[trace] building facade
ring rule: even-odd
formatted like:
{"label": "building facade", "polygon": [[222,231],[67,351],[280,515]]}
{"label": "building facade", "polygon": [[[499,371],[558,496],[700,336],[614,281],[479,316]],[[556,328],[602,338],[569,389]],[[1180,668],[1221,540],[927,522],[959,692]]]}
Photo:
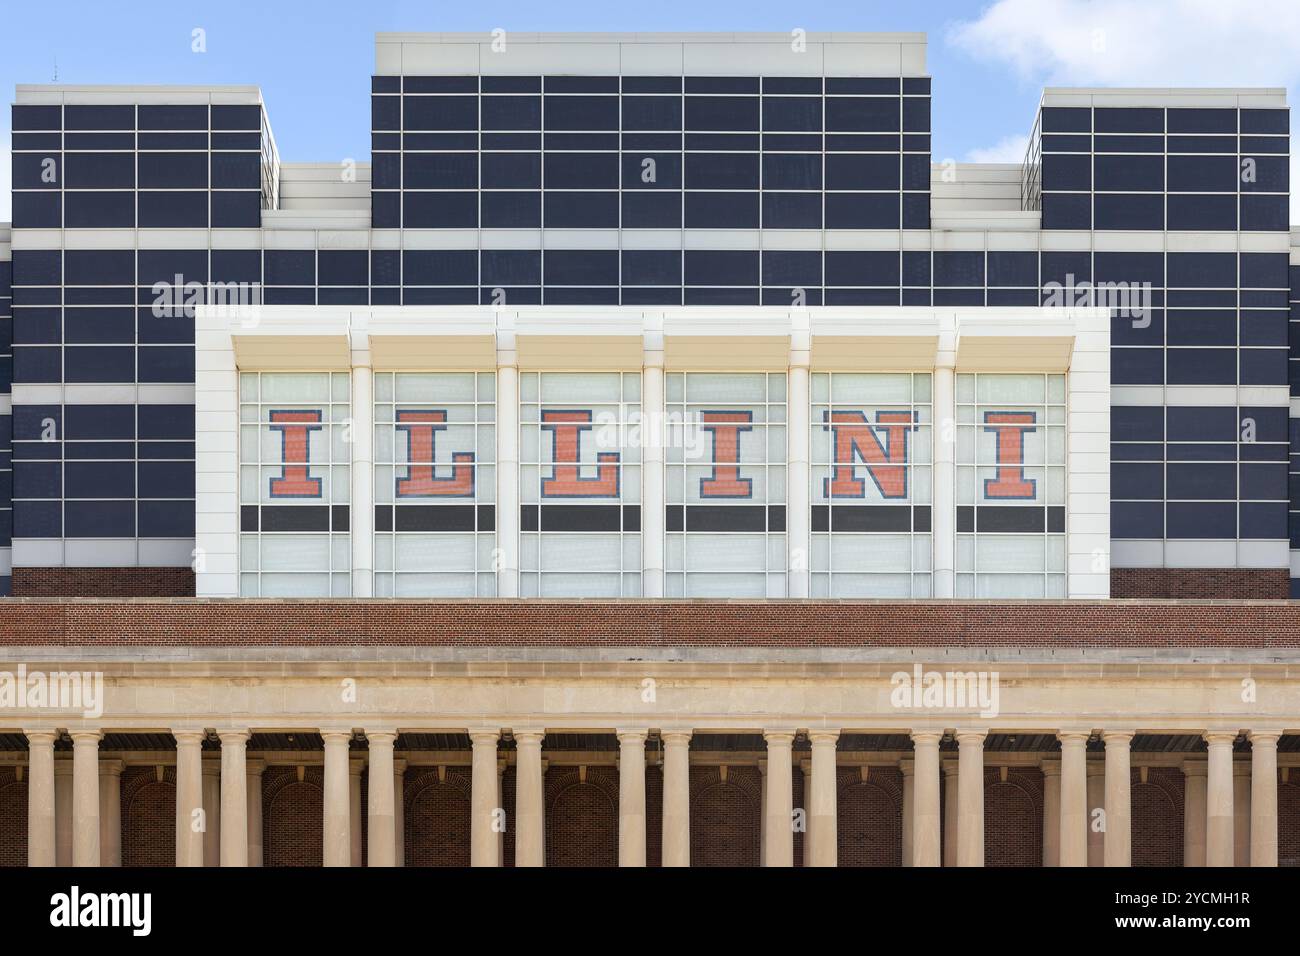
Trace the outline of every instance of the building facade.
{"label": "building facade", "polygon": [[13,108],[14,224],[1,238],[0,305],[11,333],[10,601],[0,604],[9,698],[0,683],[0,861],[37,864],[920,865],[1300,864],[1300,792],[1289,780],[1300,721],[1291,553],[1300,549],[1292,468],[1292,315],[1300,298],[1300,244],[1289,231],[1289,113],[1283,90],[1045,90],[1023,164],[976,166],[934,160],[922,35],[379,35],[371,87],[371,162],[283,164],[257,88],[19,87]]}

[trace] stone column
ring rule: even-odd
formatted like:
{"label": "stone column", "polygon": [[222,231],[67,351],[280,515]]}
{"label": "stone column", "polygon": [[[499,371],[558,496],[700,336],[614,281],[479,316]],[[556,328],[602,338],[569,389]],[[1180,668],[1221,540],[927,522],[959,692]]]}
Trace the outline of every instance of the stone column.
{"label": "stone column", "polygon": [[958,793],[959,773],[959,763],[957,759],[948,758],[942,761],[944,791],[943,796],[943,830],[942,863],[943,867],[954,867],[958,865],[957,858],[959,823],[959,797]]}
{"label": "stone column", "polygon": [[496,505],[495,509],[496,545],[500,559],[497,575],[497,595],[503,597],[517,597],[519,592],[519,524],[520,506],[519,483],[519,382],[512,313],[500,312],[498,316],[496,391]]}
{"label": "stone column", "polygon": [[1043,867],[1058,867],[1060,863],[1061,803],[1061,763],[1059,759],[1043,759],[1040,764],[1044,778],[1043,833]]}
{"label": "stone column", "polygon": [[646,813],[645,746],[647,732],[643,730],[618,730],[617,735],[620,746],[619,769],[619,867],[646,867]]}
{"label": "stone column", "polygon": [[32,867],[53,867],[56,863],[55,811],[55,764],[53,747],[56,735],[52,732],[27,730],[25,734],[28,742],[28,865]]}
{"label": "stone column", "polygon": [[815,867],[837,867],[838,820],[837,813],[837,774],[836,751],[838,732],[828,731],[811,731],[810,736],[812,759],[811,800],[805,795],[805,809],[810,830],[805,836],[806,841],[811,838],[811,865]]}
{"label": "stone column", "polygon": [[75,731],[71,734],[73,742],[73,865],[77,867],[98,867],[100,863],[100,812],[99,745],[102,734],[98,731]]}
{"label": "stone column", "polygon": [[370,597],[374,594],[373,527],[375,509],[374,480],[374,439],[373,379],[367,333],[363,330],[353,334],[352,350],[351,399],[351,468],[350,531],[352,570],[351,581],[353,597]]}
{"label": "stone column", "polygon": [[1250,867],[1251,827],[1251,764],[1245,760],[1233,760],[1233,799],[1234,867]]}
{"label": "stone column", "polygon": [[362,800],[362,777],[365,771],[365,761],[361,758],[350,758],[348,764],[349,808],[349,867],[361,867],[365,864],[364,853],[362,819],[364,812]]}
{"label": "stone column", "polygon": [[246,774],[247,818],[248,840],[248,866],[253,867],[263,867],[263,817],[262,788],[265,765],[264,759],[245,759]]}
{"label": "stone column", "polygon": [[1182,766],[1185,786],[1184,811],[1184,843],[1183,866],[1188,867],[1204,867],[1206,862],[1207,794],[1208,766],[1206,760],[1185,760]]}
{"label": "stone column", "polygon": [[497,753],[499,730],[471,732],[472,754],[471,779],[471,867],[498,867],[497,836],[492,826],[499,804],[497,790]]}
{"label": "stone column", "polygon": [[812,866],[813,827],[810,815],[811,811],[812,785],[812,762],[810,758],[798,760],[797,764],[800,770],[802,784],[801,795],[801,806],[796,807],[796,812],[802,813],[805,828],[800,857],[800,865],[806,868]]}
{"label": "stone column", "polygon": [[690,867],[689,753],[690,732],[669,731],[661,733],[664,749],[662,834],[662,866],[667,867]]}
{"label": "stone column", "polygon": [[68,757],[60,756],[54,762],[55,784],[56,836],[56,848],[57,864],[60,868],[73,866],[73,804],[74,800],[73,777],[73,760]]}
{"label": "stone column", "polygon": [[351,815],[349,752],[350,733],[339,731],[323,731],[324,748],[323,864],[328,867],[348,867],[352,861],[351,832]]}
{"label": "stone column", "polygon": [[545,865],[544,822],[544,788],[542,760],[542,743],[545,733],[538,731],[515,732],[516,750],[516,842],[515,867],[541,867]]}
{"label": "stone column", "polygon": [[1281,732],[1276,730],[1251,731],[1252,757],[1251,763],[1252,771],[1250,801],[1250,865],[1254,867],[1276,867],[1278,863],[1278,800],[1277,747]]}
{"label": "stone column", "polygon": [[121,867],[121,776],[124,762],[117,759],[102,759],[99,766],[100,810],[100,865],[106,867]]}
{"label": "stone column", "polygon": [[1089,735],[1085,732],[1062,732],[1058,734],[1061,746],[1059,865],[1063,867],[1082,867],[1088,864],[1087,773],[1086,745]]}
{"label": "stone column", "polygon": [[935,597],[952,597],[955,593],[955,440],[944,440],[955,435],[955,425],[950,427],[947,423],[956,421],[953,332],[942,337],[936,367],[933,374],[933,454],[934,458],[932,488],[933,593]]}
{"label": "stone column", "polygon": [[759,867],[767,867],[767,848],[768,844],[767,825],[768,792],[767,773],[768,759],[764,758],[758,761],[758,768],[760,775],[760,846]]}
{"label": "stone column", "polygon": [[1229,867],[1234,864],[1233,745],[1236,734],[1229,732],[1210,732],[1205,735],[1208,747],[1207,774],[1206,865],[1213,867]]}
{"label": "stone column", "polygon": [[201,758],[202,768],[202,804],[204,812],[205,826],[203,837],[203,865],[207,867],[220,867],[221,851],[221,756],[210,754]]}
{"label": "stone column", "polygon": [[1106,833],[1104,829],[1098,829],[1098,821],[1103,819],[1105,803],[1105,789],[1106,785],[1104,761],[1094,760],[1086,760],[1087,797],[1087,866],[1092,867],[1100,867],[1104,865],[1104,844]]}
{"label": "stone column", "polygon": [[395,758],[393,763],[394,827],[395,867],[405,867],[405,844],[404,821],[405,812],[404,797],[404,776],[407,764],[405,759]]}
{"label": "stone column", "polygon": [[912,865],[919,867],[938,867],[941,862],[940,787],[940,755],[939,746],[942,735],[936,732],[913,732],[911,736],[914,744],[914,782],[912,822]]}
{"label": "stone column", "polygon": [[767,748],[767,758],[765,827],[766,837],[766,867],[793,867],[793,838],[792,823],[793,801],[792,758],[793,731],[764,731]]}
{"label": "stone column", "polygon": [[915,765],[913,760],[903,759],[899,764],[903,782],[902,807],[901,861],[903,867],[913,867],[913,844],[915,789]]}
{"label": "stone column", "polygon": [[1106,830],[1104,836],[1104,865],[1110,867],[1131,867],[1132,838],[1131,833],[1131,781],[1130,748],[1133,733],[1126,731],[1110,731],[1103,734],[1105,745],[1105,812]]}
{"label": "stone column", "polygon": [[177,749],[176,766],[176,795],[177,827],[176,846],[178,867],[202,867],[204,860],[204,833],[207,823],[203,807],[203,771],[201,746],[204,734],[198,731],[173,731]]}
{"label": "stone column", "polygon": [[219,731],[221,743],[221,760],[220,793],[221,817],[220,864],[224,867],[248,867],[249,842],[246,744],[251,735],[245,730]]}
{"label": "stone column", "polygon": [[958,822],[958,838],[957,865],[967,867],[984,867],[984,786],[983,745],[986,734],[982,731],[960,731],[955,735],[959,745]]}
{"label": "stone column", "polygon": [[654,324],[648,316],[644,339],[641,409],[641,539],[643,560],[642,593],[644,597],[662,597],[664,593],[664,520],[665,511],[664,428],[665,400],[662,319],[658,318],[658,329],[650,328]]}
{"label": "stone column", "polygon": [[389,731],[367,731],[369,751],[367,790],[368,816],[367,864],[372,867],[394,867],[396,850],[393,754],[397,733]]}
{"label": "stone column", "polygon": [[[503,794],[503,782],[504,774],[507,768],[507,760],[498,757],[496,779],[496,807],[505,813]],[[496,829],[496,847],[497,851],[496,862],[497,867],[504,867],[504,832],[507,827],[513,825],[509,820],[503,820],[504,825]]]}
{"label": "stone column", "polygon": [[789,361],[786,426],[787,430],[787,540],[788,596],[792,598],[808,598],[810,583],[810,440],[809,436],[811,409],[810,396],[810,336],[807,311],[795,310]]}

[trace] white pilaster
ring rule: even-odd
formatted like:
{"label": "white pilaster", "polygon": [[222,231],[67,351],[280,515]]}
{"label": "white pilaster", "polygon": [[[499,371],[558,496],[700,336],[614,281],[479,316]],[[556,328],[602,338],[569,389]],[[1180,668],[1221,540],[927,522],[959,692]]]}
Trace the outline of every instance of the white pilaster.
{"label": "white pilaster", "polygon": [[941,327],[939,348],[936,357],[932,391],[932,438],[934,465],[931,516],[933,559],[932,593],[935,598],[946,598],[955,596],[955,456],[956,434],[955,374],[956,343],[955,324],[948,320]]}
{"label": "white pilaster", "polygon": [[957,865],[964,867],[984,867],[984,784],[983,743],[986,735],[984,731],[957,731],[956,738],[959,745],[958,796],[958,821]]}
{"label": "white pilaster", "polygon": [[689,756],[690,732],[676,731],[665,731],[662,735],[664,750],[662,836],[662,864],[666,867],[688,867],[690,863],[689,774]]}
{"label": "white pilaster", "polygon": [[366,336],[362,333],[353,333],[351,388],[351,477],[350,532],[352,567],[352,597],[369,597],[373,595],[373,538],[375,497],[374,492],[374,438],[373,379]]}
{"label": "white pilaster", "polygon": [[664,536],[665,492],[664,441],[667,433],[664,424],[665,405],[664,362],[662,316],[655,323],[648,317],[645,329],[641,403],[641,496],[642,592],[643,597],[662,597],[664,593]]}
{"label": "white pilaster", "polygon": [[810,453],[810,417],[811,413],[809,372],[811,339],[808,316],[806,310],[796,310],[793,314],[787,390],[787,469],[786,492],[787,566],[788,596],[792,598],[807,598],[810,592]]}
{"label": "white pilaster", "polygon": [[496,472],[497,480],[495,514],[497,561],[497,594],[501,597],[517,597],[519,593],[519,525],[520,504],[519,481],[519,385],[513,313],[498,312],[496,392]]}

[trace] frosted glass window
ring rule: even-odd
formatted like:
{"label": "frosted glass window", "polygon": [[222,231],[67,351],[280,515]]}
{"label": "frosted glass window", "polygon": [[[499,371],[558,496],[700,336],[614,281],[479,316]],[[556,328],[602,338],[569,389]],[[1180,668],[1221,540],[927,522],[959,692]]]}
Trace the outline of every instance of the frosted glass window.
{"label": "frosted glass window", "polygon": [[785,373],[691,373],[666,374],[665,496],[667,504],[665,561],[667,594],[681,596],[786,596],[786,551],[785,516],[788,446]]}
{"label": "frosted glass window", "polygon": [[240,593],[244,596],[347,596],[351,594],[350,482],[351,454],[348,431],[352,415],[349,374],[330,372],[247,372],[239,374],[239,461]]}
{"label": "frosted glass window", "polygon": [[494,559],[496,477],[495,372],[458,371],[454,372],[378,372],[374,374],[374,492],[376,505],[375,542],[375,589],[377,595],[401,597],[458,597],[495,596],[496,591]]}
{"label": "frosted glass window", "polygon": [[933,438],[930,373],[813,373],[810,379],[811,397],[809,439],[811,522],[814,546],[809,563],[815,590],[828,597],[920,597],[929,595]]}
{"label": "frosted glass window", "polygon": [[639,372],[526,372],[520,375],[520,569],[521,593],[534,596],[627,597],[640,595],[641,554],[640,533],[642,417]]}

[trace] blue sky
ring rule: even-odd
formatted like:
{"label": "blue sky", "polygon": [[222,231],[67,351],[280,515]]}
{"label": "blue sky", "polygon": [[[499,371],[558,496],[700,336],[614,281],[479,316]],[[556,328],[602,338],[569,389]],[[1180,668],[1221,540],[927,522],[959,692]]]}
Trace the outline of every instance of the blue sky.
{"label": "blue sky", "polygon": [[[651,4],[567,1],[459,3],[334,0],[224,0],[216,2],[66,0],[54,7],[27,2],[5,6],[0,35],[0,87],[51,82],[72,83],[245,84],[261,86],[282,157],[289,162],[365,159],[368,154],[368,78],[373,69],[373,34],[382,31],[674,31],[914,31],[929,34],[928,65],[934,80],[933,159],[1008,161],[1018,159],[1043,85],[1221,86],[1225,85],[1288,86],[1293,100],[1300,88],[1300,1],[1254,0],[1248,4],[1205,0],[933,0],[924,3],[804,2],[795,4],[753,0],[656,0]],[[8,117],[0,135],[0,222],[8,219]],[[191,33],[197,27],[206,31],[206,53],[191,52]]]}

